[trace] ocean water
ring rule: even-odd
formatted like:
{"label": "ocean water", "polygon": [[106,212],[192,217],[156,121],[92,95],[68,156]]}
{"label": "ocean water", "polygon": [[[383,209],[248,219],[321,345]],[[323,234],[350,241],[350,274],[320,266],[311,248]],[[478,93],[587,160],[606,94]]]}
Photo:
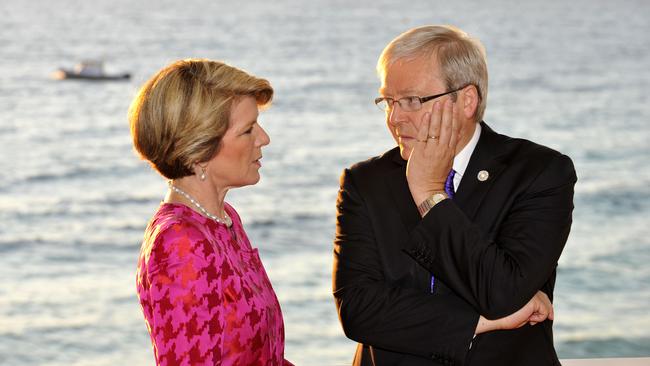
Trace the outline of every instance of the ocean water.
{"label": "ocean water", "polygon": [[[650,126],[650,81],[649,2],[642,0],[457,1],[260,1],[256,2],[198,1],[5,1],[0,2],[0,202],[0,365],[154,365],[151,346],[135,292],[135,267],[144,226],[165,193],[165,182],[133,154],[125,112],[139,85],[161,67],[179,58],[202,57],[224,60],[270,80],[277,91],[274,106],[260,117],[272,140],[264,155],[261,183],[230,192],[227,198],[238,210],[253,244],[258,247],[282,306],[286,325],[286,357],[299,365],[349,365],[356,344],[346,339],[338,324],[331,294],[331,256],[338,177],[344,167],[393,147],[381,113],[372,103],[379,85],[373,67],[384,45],[401,32],[415,26],[434,23],[454,24],[479,37],[487,47],[491,86],[485,120],[500,133],[529,138],[572,156],[578,173],[573,230],[560,261],[556,290],[555,342],[561,358],[650,356]],[[86,58],[105,59],[108,71],[133,73],[131,82],[97,83],[50,80],[50,72]]]}

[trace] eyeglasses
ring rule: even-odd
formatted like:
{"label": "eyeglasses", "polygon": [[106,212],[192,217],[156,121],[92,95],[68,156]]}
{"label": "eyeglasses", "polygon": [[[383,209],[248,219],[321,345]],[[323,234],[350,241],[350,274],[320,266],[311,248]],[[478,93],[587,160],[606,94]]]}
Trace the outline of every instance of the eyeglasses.
{"label": "eyeglasses", "polygon": [[464,88],[464,86],[457,89],[434,95],[423,97],[413,96],[409,96],[401,98],[397,100],[387,97],[379,97],[374,100],[375,104],[383,111],[389,111],[393,109],[396,101],[400,106],[403,111],[412,112],[420,110],[422,108],[422,104],[429,101],[458,91]]}

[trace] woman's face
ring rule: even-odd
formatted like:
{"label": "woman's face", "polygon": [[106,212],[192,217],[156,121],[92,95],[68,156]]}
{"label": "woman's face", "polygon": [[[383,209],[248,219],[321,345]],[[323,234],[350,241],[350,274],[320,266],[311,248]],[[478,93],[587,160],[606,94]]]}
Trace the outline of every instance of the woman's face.
{"label": "woman's face", "polygon": [[235,102],[231,110],[229,127],[222,139],[220,148],[217,154],[208,162],[207,171],[209,178],[216,186],[224,188],[239,187],[257,183],[260,178],[259,170],[261,166],[262,147],[269,144],[270,138],[258,123],[257,119],[259,114],[257,103],[253,97],[247,96]]}

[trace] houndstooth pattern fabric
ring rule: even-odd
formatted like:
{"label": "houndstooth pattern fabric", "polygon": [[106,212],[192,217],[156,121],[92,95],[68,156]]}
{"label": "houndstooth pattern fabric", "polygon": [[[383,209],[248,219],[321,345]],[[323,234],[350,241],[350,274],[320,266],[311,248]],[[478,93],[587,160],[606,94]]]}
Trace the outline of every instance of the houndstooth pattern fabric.
{"label": "houndstooth pattern fabric", "polygon": [[252,248],[244,231],[239,217],[233,208],[226,204],[226,210],[233,220],[231,229],[202,216],[184,205],[163,203],[146,228],[137,269],[137,290],[147,327],[152,340],[156,364],[162,366],[189,365],[290,365],[284,358],[284,327],[280,306],[256,250]]}

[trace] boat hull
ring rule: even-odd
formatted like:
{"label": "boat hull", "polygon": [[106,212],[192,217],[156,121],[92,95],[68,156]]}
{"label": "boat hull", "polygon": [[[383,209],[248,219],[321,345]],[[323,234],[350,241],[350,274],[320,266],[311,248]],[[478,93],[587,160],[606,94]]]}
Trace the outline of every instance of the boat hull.
{"label": "boat hull", "polygon": [[98,81],[125,81],[130,79],[130,73],[115,74],[93,75],[84,74],[78,73],[72,70],[62,69],[58,69],[53,75],[54,78],[60,80],[75,80]]}

